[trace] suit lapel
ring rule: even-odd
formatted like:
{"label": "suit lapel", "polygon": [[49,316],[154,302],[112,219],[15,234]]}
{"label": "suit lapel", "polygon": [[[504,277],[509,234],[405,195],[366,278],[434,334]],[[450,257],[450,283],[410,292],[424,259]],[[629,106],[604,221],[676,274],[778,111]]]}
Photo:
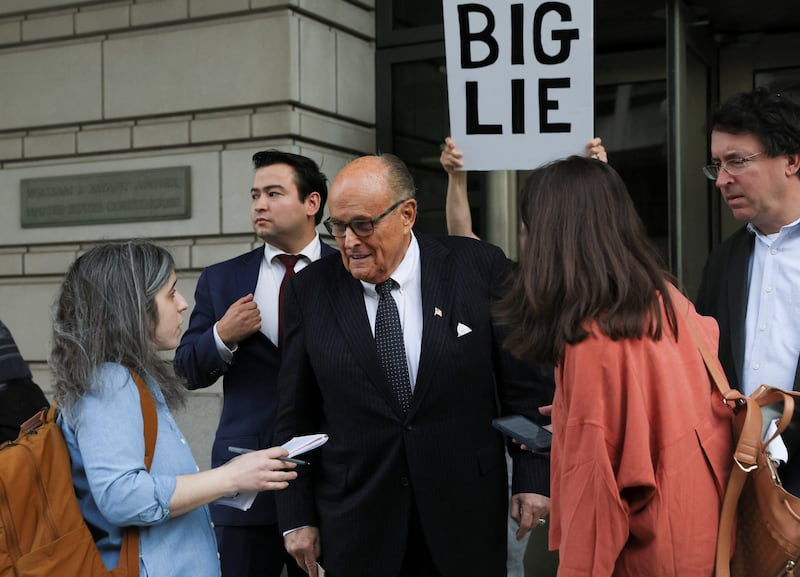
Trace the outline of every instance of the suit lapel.
{"label": "suit lapel", "polygon": [[[411,408],[407,416],[412,415],[419,406],[430,387],[435,369],[439,364],[448,338],[447,334],[451,323],[447,315],[452,312],[452,305],[455,292],[451,286],[453,265],[447,257],[449,250],[442,245],[421,235],[416,235],[420,246],[421,273],[422,315],[423,328],[419,368]],[[364,305],[363,288],[343,267],[337,264],[334,273],[338,277],[327,293],[333,310],[344,337],[353,352],[353,356],[367,374],[372,382],[400,418],[405,417],[380,365],[374,339]],[[434,313],[438,309],[442,315]]]}
{"label": "suit lapel", "polygon": [[[244,257],[239,261],[240,267],[235,279],[236,295],[232,295],[231,303],[249,293],[255,294],[262,259],[264,256],[264,247],[263,245],[244,255]],[[277,346],[264,335],[260,330],[249,337],[262,343],[263,345],[277,350]]]}
{"label": "suit lapel", "polygon": [[754,243],[754,236],[747,231],[732,248],[729,262],[728,293],[731,342],[738,382],[742,384],[742,378],[745,344],[745,319],[748,301],[750,261]]}
{"label": "suit lapel", "polygon": [[264,245],[244,255],[240,261],[240,269],[236,279],[237,294],[241,296],[246,294],[255,292],[262,259],[264,255]]}
{"label": "suit lapel", "polygon": [[[236,274],[235,283],[237,296],[230,301],[233,302],[242,296],[251,293],[255,294],[258,278],[260,271],[262,259],[264,258],[264,245],[261,246],[246,254],[239,261],[239,269]],[[279,348],[260,331],[256,331],[251,337],[268,347],[276,350]],[[324,243],[320,237],[320,259],[337,252],[337,250]]]}
{"label": "suit lapel", "polygon": [[422,316],[423,330],[418,373],[410,412],[413,413],[420,405],[432,384],[432,377],[440,363],[444,348],[449,339],[448,332],[453,329],[452,320],[454,295],[456,291],[453,286],[453,259],[448,259],[449,251],[444,245],[422,235],[417,236],[420,247],[421,272]]}
{"label": "suit lapel", "polygon": [[319,242],[321,247],[320,254],[320,259],[324,258],[329,255],[336,253],[338,253],[338,250],[330,246],[324,242],[320,237]]}
{"label": "suit lapel", "polygon": [[340,260],[336,261],[332,274],[336,277],[327,293],[333,312],[342,332],[344,338],[351,350],[356,363],[360,365],[374,385],[386,398],[388,403],[399,412],[400,408],[388,383],[379,361],[374,339],[364,303],[363,287],[342,265]]}

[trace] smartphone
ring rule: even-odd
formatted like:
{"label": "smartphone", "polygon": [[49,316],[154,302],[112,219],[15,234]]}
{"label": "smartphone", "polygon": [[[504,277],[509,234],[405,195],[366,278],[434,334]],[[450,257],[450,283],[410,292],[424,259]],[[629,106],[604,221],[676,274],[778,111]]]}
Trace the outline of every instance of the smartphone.
{"label": "smartphone", "polygon": [[541,452],[549,452],[551,447],[552,433],[525,417],[520,415],[511,415],[493,419],[492,423],[494,427],[506,435],[518,441],[534,451]]}

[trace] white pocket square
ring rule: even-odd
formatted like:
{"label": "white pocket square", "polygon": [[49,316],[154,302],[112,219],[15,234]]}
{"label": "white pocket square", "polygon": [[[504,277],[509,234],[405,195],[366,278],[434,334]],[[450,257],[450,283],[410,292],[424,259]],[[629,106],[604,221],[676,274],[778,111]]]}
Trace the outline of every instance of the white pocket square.
{"label": "white pocket square", "polygon": [[458,337],[460,337],[470,333],[472,330],[471,328],[464,324],[459,322],[457,326],[457,333]]}

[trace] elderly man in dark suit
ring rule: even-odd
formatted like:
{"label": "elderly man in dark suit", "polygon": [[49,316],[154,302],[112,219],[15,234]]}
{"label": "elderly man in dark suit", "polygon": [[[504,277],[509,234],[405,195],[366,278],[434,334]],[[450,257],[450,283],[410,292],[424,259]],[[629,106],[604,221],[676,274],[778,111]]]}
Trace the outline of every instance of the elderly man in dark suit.
{"label": "elderly man in dark suit", "polygon": [[[306,157],[276,150],[266,150],[253,155],[254,179],[250,192],[252,225],[257,235],[265,244],[250,252],[207,268],[202,273],[197,284],[194,307],[189,324],[175,355],[176,370],[185,376],[190,389],[209,387],[223,375],[224,405],[212,451],[212,467],[217,467],[235,456],[227,450],[229,446],[256,449],[271,446],[277,404],[276,381],[281,361],[280,342],[280,298],[284,280],[311,262],[336,251],[321,241],[315,227],[320,222],[327,195],[325,178],[314,161]],[[291,577],[304,575],[285,551],[278,527],[273,493],[265,492],[258,495],[251,509],[243,511],[222,505],[212,505],[211,510],[218,541],[223,575],[227,577],[279,577],[285,564]]]}
{"label": "elderly man in dark suit", "polygon": [[[427,577],[457,575],[461,577],[500,577],[505,575],[507,495],[506,470],[502,436],[490,424],[500,411],[534,415],[540,402],[532,376],[501,351],[502,331],[492,323],[490,308],[509,274],[509,263],[499,248],[470,238],[418,236],[412,232],[417,210],[413,182],[403,162],[391,155],[361,157],[347,165],[332,182],[327,228],[337,240],[341,256],[324,258],[290,281],[287,287],[286,351],[279,379],[279,409],[275,440],[278,444],[293,436],[320,431],[330,434],[328,443],[308,458],[312,462],[277,500],[287,550],[315,577],[318,561],[330,577]],[[549,466],[548,459],[514,448],[514,493],[522,511],[521,530],[528,531],[549,511]]]}
{"label": "elderly man in dark suit", "polygon": [[[706,264],[696,304],[698,312],[716,317],[720,327],[719,357],[731,386],[749,395],[763,383],[787,390],[800,390],[800,370],[797,365],[800,352],[800,103],[765,87],[731,97],[712,117],[711,150],[712,163],[704,168],[705,175],[714,181],[735,218],[747,223],[711,254]],[[788,462],[780,469],[784,486],[796,494],[800,493],[800,420],[796,415],[783,437],[788,447]]]}

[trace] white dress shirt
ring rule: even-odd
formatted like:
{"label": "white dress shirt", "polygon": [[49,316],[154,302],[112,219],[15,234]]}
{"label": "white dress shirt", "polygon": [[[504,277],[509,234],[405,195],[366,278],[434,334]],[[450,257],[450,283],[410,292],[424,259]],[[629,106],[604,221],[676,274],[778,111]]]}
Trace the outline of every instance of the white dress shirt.
{"label": "white dress shirt", "polygon": [[[261,315],[261,332],[274,343],[278,344],[278,299],[280,286],[285,270],[284,266],[276,256],[287,253],[265,242],[264,247],[264,255],[261,261],[257,284],[254,291],[254,301],[257,305]],[[302,249],[297,255],[301,257],[297,262],[294,268],[297,273],[313,261],[319,260],[321,253],[319,235],[315,234],[313,240]],[[231,363],[238,344],[229,349],[219,337],[215,323],[213,331],[218,352],[225,362]]]}
{"label": "white dress shirt", "polygon": [[800,219],[781,228],[778,233],[766,235],[749,225],[756,238],[750,265],[750,277],[746,318],[745,349],[742,379],[743,393],[749,395],[763,383],[786,390],[792,390],[800,352]]}

